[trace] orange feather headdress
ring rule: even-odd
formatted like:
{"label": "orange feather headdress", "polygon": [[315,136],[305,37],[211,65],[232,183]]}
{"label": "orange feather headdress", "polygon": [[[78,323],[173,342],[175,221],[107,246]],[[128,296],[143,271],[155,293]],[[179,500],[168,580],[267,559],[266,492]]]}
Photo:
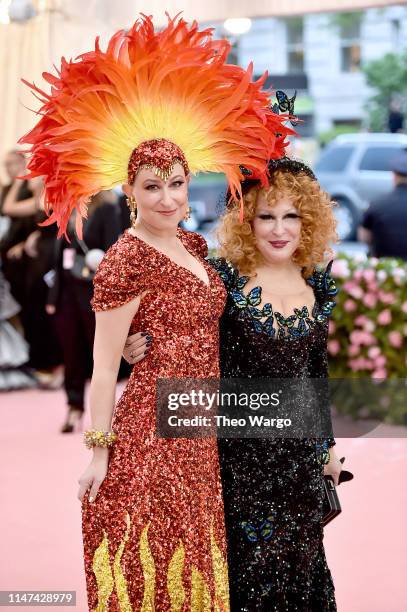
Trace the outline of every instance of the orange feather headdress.
{"label": "orange feather headdress", "polygon": [[246,69],[225,63],[231,45],[226,40],[212,40],[212,29],[199,31],[197,23],[188,24],[181,18],[169,19],[165,30],[155,32],[151,18],[143,15],[129,31],[119,31],[111,39],[105,52],[101,50],[97,38],[94,50],[81,55],[73,61],[62,60],[56,76],[44,72],[43,77],[51,86],[50,95],[25,81],[39,96],[42,106],[39,112],[41,118],[33,129],[20,139],[20,143],[30,144],[31,158],[29,164],[30,177],[43,176],[45,209],[49,217],[45,224],[58,223],[60,237],[64,233],[72,211],[77,208],[77,231],[81,236],[82,217],[86,217],[88,201],[92,195],[130,181],[143,158],[134,153],[140,145],[159,139],[172,143],[182,162],[192,173],[204,171],[225,173],[232,196],[238,200],[241,195],[242,165],[266,183],[268,160],[282,156],[286,145],[285,136],[294,132],[283,124],[288,116],[275,114],[271,109],[269,92],[261,91],[268,73],[253,83],[251,65]]}

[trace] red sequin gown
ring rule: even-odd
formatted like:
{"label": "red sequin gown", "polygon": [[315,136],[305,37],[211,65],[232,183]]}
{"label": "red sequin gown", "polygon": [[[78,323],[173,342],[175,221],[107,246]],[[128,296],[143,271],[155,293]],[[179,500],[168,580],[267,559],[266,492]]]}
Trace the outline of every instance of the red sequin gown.
{"label": "red sequin gown", "polygon": [[93,306],[95,311],[117,308],[147,290],[130,329],[147,331],[155,338],[148,356],[135,365],[127,385],[114,410],[112,427],[118,434],[118,440],[110,452],[108,472],[93,503],[89,502],[86,493],[82,506],[83,540],[89,611],[181,611],[179,612],[229,610],[229,603],[223,506],[216,439],[163,439],[155,436],[155,387],[157,378],[178,377],[217,377],[219,373],[219,349],[218,320],[224,308],[225,289],[217,274],[203,258],[207,253],[206,243],[200,235],[178,229],[178,236],[186,247],[205,267],[210,281],[209,287],[194,274],[174,263],[164,254],[127,232],[108,250],[95,276]]}

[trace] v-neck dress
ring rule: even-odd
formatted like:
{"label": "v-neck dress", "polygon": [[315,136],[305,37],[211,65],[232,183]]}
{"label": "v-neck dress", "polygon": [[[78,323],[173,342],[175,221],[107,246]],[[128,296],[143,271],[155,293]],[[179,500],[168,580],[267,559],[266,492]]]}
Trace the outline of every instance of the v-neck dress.
{"label": "v-neck dress", "polygon": [[223,505],[217,445],[215,438],[193,439],[156,437],[156,383],[158,378],[210,378],[219,376],[219,320],[225,304],[226,292],[218,275],[204,259],[208,251],[204,239],[197,234],[179,229],[178,236],[186,248],[207,270],[209,286],[192,272],[178,265],[154,247],[126,232],[107,252],[95,275],[93,309],[99,311],[116,308],[142,294],[141,304],[129,331],[145,330],[155,338],[148,356],[134,366],[126,388],[114,409],[112,427],[119,438],[110,451],[108,472],[93,503],[85,496],[82,506],[83,540],[89,611],[161,611],[198,612],[229,609],[229,599]]}
{"label": "v-neck dress", "polygon": [[[218,439],[226,521],[231,612],[334,612],[336,608],[334,586],[324,552],[322,523],[324,494],[323,479],[323,466],[328,460],[328,449],[335,444],[334,438],[304,439],[266,438]],[[255,379],[267,378],[290,379],[326,378],[328,374],[327,353],[328,320],[335,304],[334,298],[338,290],[330,273],[331,263],[323,270],[315,270],[307,280],[314,290],[315,302],[311,313],[306,306],[296,309],[288,317],[274,311],[272,303],[262,303],[261,286],[244,291],[249,279],[225,259],[217,258],[210,261],[224,282],[228,293],[226,307],[220,322],[220,348],[221,377],[226,378]]]}

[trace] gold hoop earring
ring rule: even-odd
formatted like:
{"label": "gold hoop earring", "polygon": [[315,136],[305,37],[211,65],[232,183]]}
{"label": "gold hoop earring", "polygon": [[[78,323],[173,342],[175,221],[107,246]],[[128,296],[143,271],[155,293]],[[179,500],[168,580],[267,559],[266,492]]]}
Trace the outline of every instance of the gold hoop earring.
{"label": "gold hoop earring", "polygon": [[183,219],[184,221],[188,221],[190,219],[191,215],[192,209],[188,206],[187,210]]}
{"label": "gold hoop earring", "polygon": [[134,229],[135,227],[137,204],[136,199],[132,196],[131,196],[127,198],[127,205],[128,205],[131,212],[130,213],[130,219],[131,225]]}

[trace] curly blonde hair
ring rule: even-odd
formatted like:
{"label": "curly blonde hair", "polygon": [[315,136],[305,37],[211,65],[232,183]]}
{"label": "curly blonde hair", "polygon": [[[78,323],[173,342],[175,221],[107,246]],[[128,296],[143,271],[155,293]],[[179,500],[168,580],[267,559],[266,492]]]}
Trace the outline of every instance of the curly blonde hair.
{"label": "curly blonde hair", "polygon": [[237,203],[228,208],[221,218],[217,231],[217,237],[219,244],[218,255],[227,259],[238,269],[240,273],[249,276],[253,274],[255,269],[262,260],[261,255],[257,248],[252,223],[256,213],[259,194],[263,194],[272,208],[283,195],[289,198],[300,214],[302,219],[300,242],[298,247],[293,256],[293,261],[301,267],[304,278],[311,275],[316,265],[325,261],[334,253],[328,244],[339,241],[336,232],[336,222],[332,208],[332,203],[327,193],[322,190],[318,182],[303,172],[296,174],[280,169],[272,173],[269,187],[253,186],[244,197],[244,220],[242,224],[239,219],[239,207]]}

